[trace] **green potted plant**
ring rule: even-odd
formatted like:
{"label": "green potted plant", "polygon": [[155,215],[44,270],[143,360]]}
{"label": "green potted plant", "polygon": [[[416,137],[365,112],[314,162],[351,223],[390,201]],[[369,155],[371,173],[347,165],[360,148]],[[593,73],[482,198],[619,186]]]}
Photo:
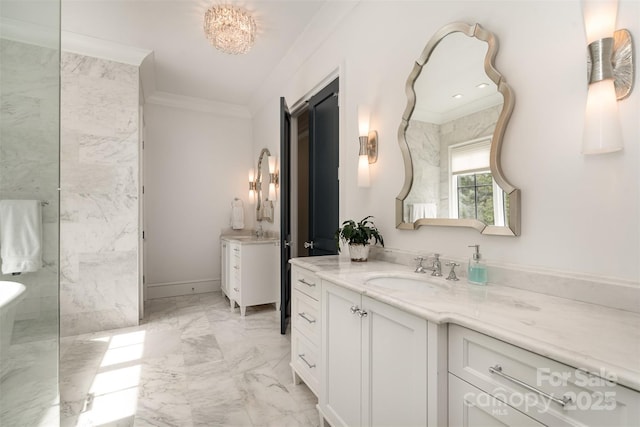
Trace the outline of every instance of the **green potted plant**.
{"label": "green potted plant", "polygon": [[349,248],[351,261],[360,262],[367,261],[369,252],[369,244],[372,239],[376,243],[380,243],[384,248],[384,243],[383,238],[379,231],[371,220],[372,216],[367,216],[357,223],[353,220],[347,220],[342,223],[342,227],[338,228],[335,233],[335,237],[338,250],[340,253],[340,240],[348,244]]}

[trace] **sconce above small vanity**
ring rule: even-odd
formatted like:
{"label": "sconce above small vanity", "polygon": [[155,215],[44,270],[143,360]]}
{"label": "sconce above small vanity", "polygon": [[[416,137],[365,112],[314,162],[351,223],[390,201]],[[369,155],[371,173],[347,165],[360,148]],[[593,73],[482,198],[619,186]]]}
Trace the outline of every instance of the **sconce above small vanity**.
{"label": "sconce above small vanity", "polygon": [[[276,192],[279,185],[279,174],[276,167],[276,158],[272,156],[267,148],[263,148],[260,153],[257,168],[255,182],[253,179],[252,169],[249,173],[249,196],[251,201],[254,194],[256,199],[256,221],[265,221],[273,223],[274,219],[274,208],[273,203],[276,199]],[[267,191],[263,193],[263,187],[264,177],[269,177]]]}

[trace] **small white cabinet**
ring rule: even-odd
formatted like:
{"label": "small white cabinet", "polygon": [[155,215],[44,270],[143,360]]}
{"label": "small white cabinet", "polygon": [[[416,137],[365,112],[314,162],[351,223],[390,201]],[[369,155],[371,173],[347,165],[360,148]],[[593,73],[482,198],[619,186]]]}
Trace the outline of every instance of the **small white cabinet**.
{"label": "small white cabinet", "polygon": [[240,308],[241,317],[246,315],[246,307],[250,306],[274,303],[279,310],[280,298],[279,273],[279,260],[278,241],[272,240],[247,239],[242,241],[222,239],[222,247],[221,290],[229,299],[232,311],[237,303]]}
{"label": "small white cabinet", "polygon": [[342,287],[322,281],[322,339],[321,365],[323,369],[319,405],[322,416],[333,426],[429,426],[428,381],[432,380],[434,388],[443,381],[437,374],[429,377],[430,367],[428,360],[428,324],[426,320]]}

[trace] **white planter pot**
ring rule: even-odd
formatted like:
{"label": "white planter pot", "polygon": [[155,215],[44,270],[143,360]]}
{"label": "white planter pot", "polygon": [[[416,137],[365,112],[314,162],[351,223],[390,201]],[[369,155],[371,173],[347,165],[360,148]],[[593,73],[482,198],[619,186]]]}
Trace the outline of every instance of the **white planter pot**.
{"label": "white planter pot", "polygon": [[368,258],[370,246],[369,245],[355,244],[349,244],[349,249],[351,261],[356,262],[366,262]]}

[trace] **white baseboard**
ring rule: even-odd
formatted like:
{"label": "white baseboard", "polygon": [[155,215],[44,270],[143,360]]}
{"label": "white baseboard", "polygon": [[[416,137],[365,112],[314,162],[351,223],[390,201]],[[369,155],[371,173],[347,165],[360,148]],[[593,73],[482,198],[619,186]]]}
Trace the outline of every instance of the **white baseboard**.
{"label": "white baseboard", "polygon": [[184,282],[173,282],[165,283],[147,284],[146,293],[146,300],[153,299],[171,297],[220,291],[220,279],[203,279],[205,280],[200,280]]}

